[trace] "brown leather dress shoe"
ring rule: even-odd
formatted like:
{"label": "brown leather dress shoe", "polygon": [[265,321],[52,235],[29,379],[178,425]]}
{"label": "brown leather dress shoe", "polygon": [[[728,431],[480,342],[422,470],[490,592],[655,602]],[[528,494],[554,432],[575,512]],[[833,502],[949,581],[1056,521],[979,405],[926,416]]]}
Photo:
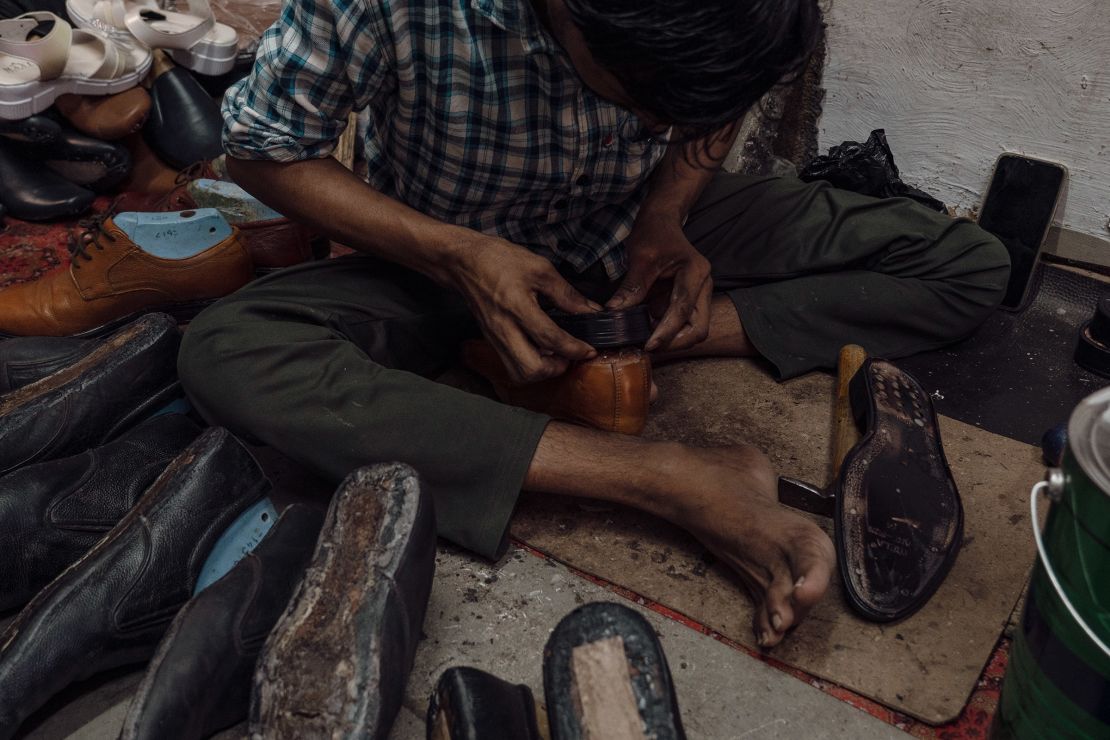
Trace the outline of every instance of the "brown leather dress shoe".
{"label": "brown leather dress shoe", "polygon": [[0,291],[0,336],[45,336],[94,335],[115,327],[141,313],[162,310],[180,320],[192,317],[207,305],[245,285],[253,277],[250,256],[238,240],[238,230],[232,227],[230,237],[195,255],[181,259],[168,259],[157,257],[141,249],[109,218],[88,235],[88,242],[75,246],[71,266],[53,272],[36,281],[15,285]]}
{"label": "brown leather dress shoe", "polygon": [[632,435],[640,435],[645,427],[650,402],[651,376],[650,356],[638,349],[615,349],[602,351],[592,360],[575,364],[563,376],[527,385],[513,385],[499,355],[486,340],[472,340],[464,343],[462,351],[464,363],[490,381],[500,399],[505,403],[549,415],[557,419],[603,430]]}
{"label": "brown leather dress shoe", "polygon": [[59,112],[79,131],[95,138],[110,141],[118,139],[141,130],[150,111],[151,101],[149,94],[141,87],[135,87],[120,93],[99,97],[67,94],[57,98],[55,105]]}
{"label": "brown leather dress shoe", "polygon": [[[304,225],[284,217],[253,221],[234,219],[228,216],[229,222],[238,227],[240,241],[250,254],[257,274],[269,272],[315,259],[312,245],[315,235]],[[190,182],[186,181],[166,195],[131,193],[125,193],[115,203],[116,212],[132,211],[141,212],[166,212],[187,210],[202,207],[222,207],[214,202],[200,206],[190,192]],[[197,176],[213,179],[207,170]]]}

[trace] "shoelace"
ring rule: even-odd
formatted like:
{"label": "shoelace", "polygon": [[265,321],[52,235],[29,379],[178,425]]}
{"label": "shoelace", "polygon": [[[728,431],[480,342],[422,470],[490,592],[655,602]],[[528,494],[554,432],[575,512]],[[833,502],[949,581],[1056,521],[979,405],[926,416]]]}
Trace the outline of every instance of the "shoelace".
{"label": "shoelace", "polygon": [[116,237],[102,228],[105,221],[116,214],[116,202],[114,201],[103,213],[78,221],[77,227],[80,231],[78,236],[70,235],[67,248],[71,256],[71,264],[74,269],[80,269],[81,264],[78,258],[82,257],[87,261],[91,261],[95,258],[88,252],[89,246],[95,246],[98,251],[103,251],[104,247],[100,240],[101,236],[113,244],[117,241]]}

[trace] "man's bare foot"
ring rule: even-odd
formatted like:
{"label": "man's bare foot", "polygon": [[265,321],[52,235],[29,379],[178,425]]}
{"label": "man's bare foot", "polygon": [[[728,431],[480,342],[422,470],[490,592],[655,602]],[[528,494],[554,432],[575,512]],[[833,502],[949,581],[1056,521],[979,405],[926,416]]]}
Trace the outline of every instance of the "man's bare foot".
{"label": "man's bare foot", "polygon": [[553,422],[547,426],[534,455],[523,486],[526,490],[575,496],[631,506],[663,518],[685,528],[741,576],[758,604],[753,627],[760,646],[776,646],[824,595],[836,565],[833,544],[818,526],[776,502],[777,478],[767,457],[749,445],[705,449],[672,442],[657,442]]}
{"label": "man's bare foot", "polygon": [[812,522],[779,504],[776,495],[776,476],[767,457],[753,446],[741,446],[707,449],[683,447],[681,455],[688,456],[682,475],[690,489],[689,506],[679,522],[736,572],[746,584],[757,604],[753,627],[758,645],[767,649],[781,642],[787,631],[801,622],[809,611],[824,596],[835,568],[835,550],[828,536]]}

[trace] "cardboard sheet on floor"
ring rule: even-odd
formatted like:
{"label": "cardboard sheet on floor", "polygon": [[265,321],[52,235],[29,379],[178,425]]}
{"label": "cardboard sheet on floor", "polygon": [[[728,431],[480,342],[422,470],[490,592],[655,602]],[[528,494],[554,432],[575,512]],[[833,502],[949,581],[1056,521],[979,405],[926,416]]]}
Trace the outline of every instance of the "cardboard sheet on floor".
{"label": "cardboard sheet on floor", "polygon": [[[899,623],[879,626],[856,617],[842,597],[839,581],[798,630],[772,652],[772,657],[930,723],[943,723],[957,716],[967,700],[1021,592],[1034,558],[1028,508],[1029,487],[1044,475],[1037,448],[943,417],[940,425],[946,453],[961,492],[966,514],[964,546],[946,582],[922,611]],[[513,536],[565,563],[635,591],[692,618],[731,639],[754,648],[750,602],[738,580],[692,537],[663,521],[625,509],[597,510],[571,498],[524,496],[512,526]],[[752,361],[704,360],[673,365],[656,371],[661,397],[652,413],[647,436],[704,445],[750,442],[766,450],[780,472],[823,485],[829,479],[833,380],[817,373],[779,385]]]}
{"label": "cardboard sheet on floor", "polygon": [[1080,327],[1090,319],[1099,299],[1110,294],[1106,278],[1044,264],[1034,301],[1020,313],[997,311],[973,336],[958,344],[898,361],[900,366],[914,375],[933,397],[937,411],[986,430],[1036,445],[1046,430],[1066,420],[1081,399],[1109,384],[1110,380],[1078,367],[1073,360]]}

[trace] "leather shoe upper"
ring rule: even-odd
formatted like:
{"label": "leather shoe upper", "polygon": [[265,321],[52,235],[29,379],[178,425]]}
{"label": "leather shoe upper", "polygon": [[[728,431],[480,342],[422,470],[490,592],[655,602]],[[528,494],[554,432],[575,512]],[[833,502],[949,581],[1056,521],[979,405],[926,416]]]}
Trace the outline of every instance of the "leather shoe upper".
{"label": "leather shoe upper", "polygon": [[163,470],[200,432],[199,427],[181,414],[169,414],[149,419],[110,443],[74,456],[27,466],[0,478],[0,552],[8,553],[0,562],[0,612],[23,605],[51,580],[78,559],[123,518]]}
{"label": "leather shoe upper", "polygon": [[604,350],[591,360],[574,364],[561,376],[536,383],[524,385],[513,385],[501,360],[491,345],[486,340],[471,340],[463,343],[463,362],[490,381],[499,398],[505,403],[549,415],[555,418],[603,430],[639,436],[644,429],[650,404],[651,374],[650,358],[646,353],[632,349]]}
{"label": "leather shoe upper", "polygon": [[178,456],[141,498],[136,506],[91,550],[36,595],[0,636],[0,738],[11,738],[23,720],[69,684],[108,669],[149,659],[178,610],[191,598],[207,554],[230,523],[268,492],[268,482],[247,450],[225,429],[209,429]]}
{"label": "leather shoe upper", "polygon": [[31,282],[15,285],[0,291],[0,333],[16,336],[65,336],[91,331],[117,320],[148,310],[182,311],[199,307],[234,291],[252,279],[251,259],[237,239],[238,230],[233,227],[231,236],[196,255],[182,259],[166,259],[154,256],[139,247],[108,218],[87,243],[75,251],[71,265]]}
{"label": "leather shoe upper", "polygon": [[[255,268],[259,270],[271,270],[302,263],[313,259],[312,243],[313,233],[301,223],[283,217],[256,221],[241,221],[234,223],[239,229],[239,239],[250,255]],[[189,183],[185,182],[166,195],[127,193],[116,203],[118,211],[161,212],[179,211],[198,208],[198,204],[189,191]]]}
{"label": "leather shoe upper", "polygon": [[133,322],[106,339],[84,357],[41,380],[0,396],[0,475],[29,464],[79,453],[103,443],[134,421],[142,418],[168,403],[176,386],[176,359],[180,338],[175,322],[165,314],[149,314]]}
{"label": "leather shoe upper", "polygon": [[195,596],[177,616],[158,649],[130,706],[119,740],[201,739],[247,718],[252,676],[262,645],[285,608],[312,555],[323,520],[323,510],[296,503],[286,509],[261,543],[234,566],[225,576]]}
{"label": "leather shoe upper", "polygon": [[41,379],[75,362],[90,352],[97,344],[97,340],[66,337],[22,337],[0,341],[0,394],[7,393]]}

